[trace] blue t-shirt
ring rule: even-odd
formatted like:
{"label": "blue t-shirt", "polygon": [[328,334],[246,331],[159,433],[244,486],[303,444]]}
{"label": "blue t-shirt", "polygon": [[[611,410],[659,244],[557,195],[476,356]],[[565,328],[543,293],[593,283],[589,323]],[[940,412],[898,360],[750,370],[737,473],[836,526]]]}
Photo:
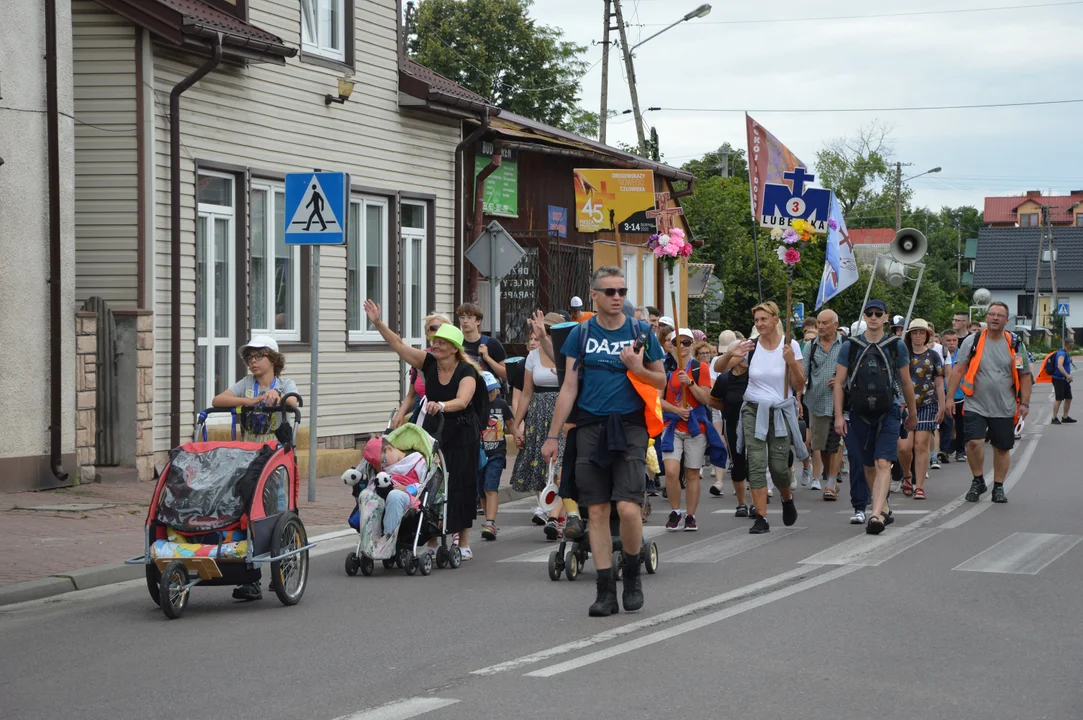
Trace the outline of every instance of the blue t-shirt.
{"label": "blue t-shirt", "polygon": [[[1054,379],[1066,379],[1066,373],[1071,375],[1071,356],[1062,348],[1055,353],[1057,357],[1054,361],[1054,371],[1052,377]],[[1063,364],[1065,372],[1064,374],[1059,371],[1057,364],[1061,357],[1064,357]]]}
{"label": "blue t-shirt", "polygon": [[[589,325],[588,337],[586,343],[583,382],[578,395],[578,407],[584,412],[597,416],[607,416],[615,413],[624,415],[643,410],[644,403],[626,375],[627,369],[619,357],[624,347],[634,344],[638,334],[633,321],[629,320],[619,329],[614,331],[607,330],[593,318],[570,331],[561,351],[565,357],[579,359],[580,333]],[[644,348],[645,363],[660,360],[664,353],[653,332],[648,334],[647,343]]]}

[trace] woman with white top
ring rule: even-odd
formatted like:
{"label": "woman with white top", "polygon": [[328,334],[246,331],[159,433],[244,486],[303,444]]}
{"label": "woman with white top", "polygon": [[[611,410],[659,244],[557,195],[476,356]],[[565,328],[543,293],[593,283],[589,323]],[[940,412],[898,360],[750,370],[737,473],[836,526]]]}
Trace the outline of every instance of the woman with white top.
{"label": "woman with white top", "polygon": [[768,471],[782,498],[783,521],[786,526],[792,526],[799,516],[793,498],[789,453],[792,449],[798,461],[807,457],[807,451],[799,430],[797,404],[794,391],[804,387],[805,381],[800,346],[794,339],[784,344],[779,319],[779,309],[774,302],[769,301],[756,306],[752,311],[758,340],[742,342],[726,353],[723,370],[751,354],[748,366],[748,383],[741,412],[741,434],[737,443],[744,446],[749,470],[749,483],[755,510],[751,534],[761,534],[771,531],[766,519]]}
{"label": "woman with white top", "polygon": [[[553,416],[559,391],[558,377],[555,362],[539,349],[532,349],[525,360],[523,388],[512,425],[519,450],[511,478],[511,487],[518,492],[528,492],[541,493],[548,481],[548,465],[541,457],[541,447],[545,443]],[[559,502],[557,507],[548,517],[540,507],[535,512],[534,523],[545,525],[546,536],[550,539],[556,539],[559,534],[559,522],[564,510]],[[556,313],[548,313],[543,320],[547,334],[552,326],[564,322],[563,317]],[[558,441],[558,449],[555,474],[559,473],[559,458],[563,458],[565,441],[563,433]]]}

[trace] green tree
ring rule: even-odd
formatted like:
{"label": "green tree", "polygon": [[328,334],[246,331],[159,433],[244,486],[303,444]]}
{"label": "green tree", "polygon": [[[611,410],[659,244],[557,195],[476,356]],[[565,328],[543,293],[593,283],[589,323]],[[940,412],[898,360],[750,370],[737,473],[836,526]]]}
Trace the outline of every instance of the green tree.
{"label": "green tree", "polygon": [[407,51],[413,59],[488,99],[494,106],[577,133],[597,137],[599,116],[582,108],[579,103],[580,81],[588,66],[581,56],[587,48],[563,39],[562,30],[537,23],[527,14],[534,0],[423,0],[418,6],[407,43]]}
{"label": "green tree", "polygon": [[[875,121],[860,128],[853,136],[838,138],[828,143],[816,156],[817,183],[834,192],[850,227],[883,227],[884,215],[894,216],[895,204],[893,167],[891,163],[893,149],[889,139],[890,128]],[[903,200],[909,200],[911,191],[904,187]]]}

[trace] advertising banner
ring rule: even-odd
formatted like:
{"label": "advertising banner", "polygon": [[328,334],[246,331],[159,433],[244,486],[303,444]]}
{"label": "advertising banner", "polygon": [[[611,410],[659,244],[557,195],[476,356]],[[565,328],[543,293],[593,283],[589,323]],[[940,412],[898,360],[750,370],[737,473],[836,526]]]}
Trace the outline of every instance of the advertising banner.
{"label": "advertising banner", "polygon": [[[649,170],[621,169],[574,169],[576,215],[576,227],[581,232],[615,231],[614,223],[624,233],[654,234],[655,224],[645,213],[655,208],[655,194],[653,172]],[[610,217],[611,210],[613,214],[612,225]]]}

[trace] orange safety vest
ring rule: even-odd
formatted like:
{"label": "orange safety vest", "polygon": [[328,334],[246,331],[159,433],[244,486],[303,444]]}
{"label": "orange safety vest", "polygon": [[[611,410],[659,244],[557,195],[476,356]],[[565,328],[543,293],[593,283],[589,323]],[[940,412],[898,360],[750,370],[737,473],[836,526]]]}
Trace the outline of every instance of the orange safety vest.
{"label": "orange safety vest", "polygon": [[[981,362],[985,345],[987,329],[982,331],[969,360],[968,370],[960,384],[961,389],[965,396],[973,396],[975,389],[974,384]],[[1019,371],[1016,361],[1016,354],[1009,333],[1005,332],[1005,341],[1008,345],[1014,389],[1017,394],[1020,388]]]}

